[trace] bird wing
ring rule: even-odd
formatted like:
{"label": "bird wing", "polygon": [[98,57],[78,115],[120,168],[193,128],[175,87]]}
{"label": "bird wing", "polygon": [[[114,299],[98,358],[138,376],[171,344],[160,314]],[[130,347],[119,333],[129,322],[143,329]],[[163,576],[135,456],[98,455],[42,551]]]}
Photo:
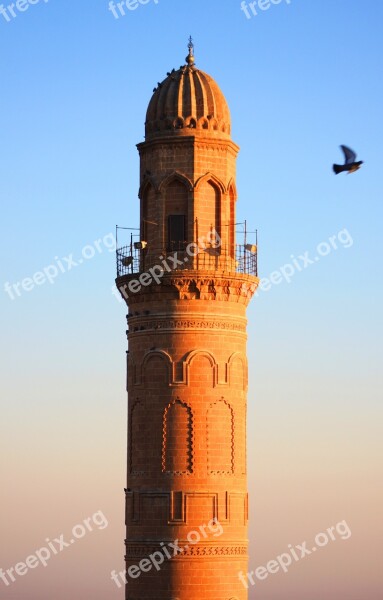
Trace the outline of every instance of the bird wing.
{"label": "bird wing", "polygon": [[340,146],[345,156],[345,164],[351,164],[355,162],[357,156],[354,151],[347,147],[343,145]]}

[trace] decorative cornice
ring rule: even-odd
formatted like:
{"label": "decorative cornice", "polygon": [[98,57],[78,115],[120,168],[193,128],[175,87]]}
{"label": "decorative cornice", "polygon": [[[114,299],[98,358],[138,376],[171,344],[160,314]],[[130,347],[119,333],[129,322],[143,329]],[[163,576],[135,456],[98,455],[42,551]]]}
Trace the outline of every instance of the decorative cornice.
{"label": "decorative cornice", "polygon": [[[244,280],[243,276],[237,276],[222,278],[215,276],[215,272],[209,273],[208,271],[198,276],[186,276],[181,274],[177,276],[172,275],[163,280],[164,285],[172,286],[177,289],[180,299],[223,300],[233,299],[238,302],[240,298],[250,301],[257,287],[258,283],[257,279],[253,277],[253,281],[249,281]],[[196,290],[199,292],[196,299]]]}
{"label": "decorative cornice", "polygon": [[164,150],[169,149],[179,151],[180,147],[180,144],[187,144],[192,145],[199,149],[204,148],[211,148],[223,150],[230,149],[234,156],[237,156],[240,148],[236,143],[229,139],[221,139],[214,137],[199,137],[185,135],[178,137],[171,136],[150,140],[136,144],[141,158],[144,154],[144,153],[154,148],[162,153]]}
{"label": "decorative cornice", "polygon": [[188,272],[182,271],[165,274],[158,284],[152,281],[149,286],[139,286],[137,291],[133,294],[127,285],[134,279],[138,281],[139,274],[119,276],[116,280],[116,284],[127,301],[141,302],[143,298],[147,299],[148,294],[155,300],[159,299],[159,294],[171,294],[170,298],[182,300],[207,300],[228,301],[248,305],[258,286],[259,280],[256,276],[234,272],[220,275],[215,271],[201,270]]}

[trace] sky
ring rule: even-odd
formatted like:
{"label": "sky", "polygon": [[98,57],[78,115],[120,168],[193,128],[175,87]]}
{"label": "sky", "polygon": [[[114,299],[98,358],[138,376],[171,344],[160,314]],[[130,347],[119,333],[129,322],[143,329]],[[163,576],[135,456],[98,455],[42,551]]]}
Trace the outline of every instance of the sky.
{"label": "sky", "polygon": [[[0,577],[0,600],[62,600],[75,597],[102,600],[123,597],[109,573],[123,568],[126,395],[125,391],[126,309],[112,293],[115,274],[114,227],[138,225],[139,161],[135,145],[144,139],[145,112],[154,87],[172,69],[184,64],[189,34],[194,38],[196,65],[216,80],[230,105],[233,138],[241,149],[237,163],[237,219],[258,232],[259,273],[264,285],[248,309],[249,406],[248,415],[248,460],[250,507],[250,567],[251,571],[305,541],[311,547],[316,536],[334,526],[336,534],[325,546],[249,587],[249,600],[324,600],[378,600],[383,592],[379,569],[382,494],[381,459],[382,378],[380,365],[382,329],[382,110],[383,4],[378,0],[292,0],[241,10],[240,0],[149,1],[115,19],[107,0],[42,0],[9,10],[7,0],[0,7],[1,91],[0,95],[1,305],[1,460],[0,567],[5,571],[52,542],[50,559],[18,576],[7,586]],[[351,146],[365,163],[356,174],[334,176],[331,165],[342,160],[339,144]],[[69,548],[52,540],[68,539],[73,531],[79,536]]]}

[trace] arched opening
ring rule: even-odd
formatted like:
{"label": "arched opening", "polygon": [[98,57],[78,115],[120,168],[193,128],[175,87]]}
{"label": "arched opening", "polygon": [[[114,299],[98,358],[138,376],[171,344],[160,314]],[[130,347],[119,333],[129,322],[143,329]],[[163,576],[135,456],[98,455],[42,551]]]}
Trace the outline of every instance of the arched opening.
{"label": "arched opening", "polygon": [[165,238],[167,251],[185,250],[188,238],[187,231],[188,192],[184,184],[176,178],[165,187]]}
{"label": "arched opening", "polygon": [[196,216],[198,217],[199,231],[199,235],[202,236],[208,237],[213,228],[221,238],[221,191],[212,179],[208,180],[202,181],[198,189],[198,198],[196,208]]}
{"label": "arched opening", "polygon": [[158,216],[155,190],[151,184],[147,184],[143,192],[141,223],[141,240],[145,240],[150,248],[155,248],[158,244]]}
{"label": "arched opening", "polygon": [[229,251],[229,255],[234,259],[235,253],[235,200],[236,200],[235,196],[235,192],[233,186],[231,186],[229,192],[229,228],[228,226],[229,234],[228,239]]}
{"label": "arched opening", "polygon": [[197,126],[199,128],[203,128],[201,129],[208,130],[209,128],[209,122],[207,118],[205,117],[201,117],[198,121]]}

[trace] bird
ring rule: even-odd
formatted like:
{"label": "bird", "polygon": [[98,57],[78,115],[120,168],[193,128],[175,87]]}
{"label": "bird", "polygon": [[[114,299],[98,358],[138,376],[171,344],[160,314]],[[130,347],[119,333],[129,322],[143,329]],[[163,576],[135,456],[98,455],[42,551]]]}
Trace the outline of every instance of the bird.
{"label": "bird", "polygon": [[346,146],[342,145],[340,147],[344,153],[345,159],[345,164],[343,165],[333,164],[333,170],[335,174],[339,174],[341,172],[346,171],[350,174],[356,171],[360,168],[364,161],[356,161],[356,153],[352,150]]}

